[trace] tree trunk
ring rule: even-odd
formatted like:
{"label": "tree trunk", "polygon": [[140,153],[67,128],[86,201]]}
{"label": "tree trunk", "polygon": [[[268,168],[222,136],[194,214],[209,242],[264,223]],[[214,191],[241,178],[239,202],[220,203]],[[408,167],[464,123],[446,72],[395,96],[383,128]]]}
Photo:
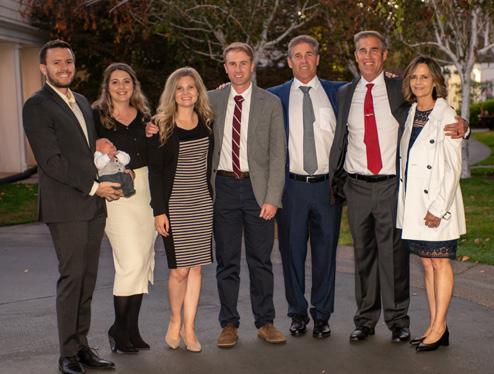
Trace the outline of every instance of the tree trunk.
{"label": "tree trunk", "polygon": [[[461,111],[461,115],[464,119],[469,120],[470,105],[471,83],[471,69],[462,74],[462,96]],[[463,141],[462,148],[462,165],[461,178],[464,179],[471,177],[469,162],[469,147],[470,141],[467,139]]]}

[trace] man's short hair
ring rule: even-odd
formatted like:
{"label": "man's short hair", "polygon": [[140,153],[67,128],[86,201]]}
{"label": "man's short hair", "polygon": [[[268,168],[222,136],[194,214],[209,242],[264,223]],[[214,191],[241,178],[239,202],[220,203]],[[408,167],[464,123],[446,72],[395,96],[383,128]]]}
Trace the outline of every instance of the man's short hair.
{"label": "man's short hair", "polygon": [[223,59],[226,64],[226,57],[229,52],[234,51],[238,52],[240,51],[246,53],[250,58],[252,62],[254,59],[254,52],[252,48],[249,44],[241,42],[233,42],[223,49]]}
{"label": "man's short hair", "polygon": [[311,36],[307,35],[300,35],[291,39],[288,45],[288,57],[292,58],[292,49],[297,45],[302,43],[306,43],[310,45],[313,49],[315,54],[318,55],[319,53],[319,43],[316,39]]}
{"label": "man's short hair", "polygon": [[47,52],[49,49],[60,48],[65,48],[69,49],[72,55],[74,60],[75,60],[75,55],[69,43],[59,39],[57,39],[48,42],[43,45],[39,53],[39,56],[40,64],[46,64],[46,58]]}
{"label": "man's short hair", "polygon": [[372,30],[363,30],[365,31],[361,31],[354,35],[354,39],[355,49],[357,49],[357,45],[360,40],[367,37],[376,37],[381,43],[383,50],[388,50],[388,44],[387,40],[380,32]]}

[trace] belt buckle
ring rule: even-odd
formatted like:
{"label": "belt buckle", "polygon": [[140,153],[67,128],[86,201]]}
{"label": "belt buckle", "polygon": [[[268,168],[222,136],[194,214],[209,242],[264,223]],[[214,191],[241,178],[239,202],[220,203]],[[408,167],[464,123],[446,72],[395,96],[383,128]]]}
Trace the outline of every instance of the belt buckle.
{"label": "belt buckle", "polygon": [[307,175],[306,174],[305,181],[307,183],[311,183],[314,177],[315,176]]}

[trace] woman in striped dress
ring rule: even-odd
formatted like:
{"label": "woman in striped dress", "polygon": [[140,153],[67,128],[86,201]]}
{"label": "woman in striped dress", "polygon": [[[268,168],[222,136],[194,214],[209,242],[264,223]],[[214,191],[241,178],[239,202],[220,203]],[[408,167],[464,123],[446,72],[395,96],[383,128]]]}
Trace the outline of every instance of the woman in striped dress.
{"label": "woman in striped dress", "polygon": [[154,212],[156,229],[163,237],[169,270],[168,287],[171,315],[165,339],[170,348],[177,349],[180,343],[181,336],[188,351],[201,352],[201,346],[195,334],[194,324],[198,305],[201,285],[201,266],[212,262],[212,189],[209,181],[213,138],[211,128],[214,115],[209,107],[206,89],[198,72],[189,66],[177,70],[168,78],[153,122],[159,127],[159,133],[152,138],[149,153],[151,204]]}

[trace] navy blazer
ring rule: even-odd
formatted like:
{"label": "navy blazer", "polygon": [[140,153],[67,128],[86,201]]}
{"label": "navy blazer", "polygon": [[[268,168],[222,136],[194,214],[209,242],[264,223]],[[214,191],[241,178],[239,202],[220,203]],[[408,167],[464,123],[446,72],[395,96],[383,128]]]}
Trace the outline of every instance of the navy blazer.
{"label": "navy blazer", "polygon": [[[282,103],[284,116],[284,123],[287,141],[287,145],[288,147],[289,125],[289,97],[293,79],[292,79],[282,84],[274,87],[271,87],[266,90],[274,94],[279,97]],[[318,78],[323,87],[324,91],[325,91],[333,109],[336,118],[338,118],[338,114],[337,95],[338,88],[346,84],[348,82],[323,80]],[[289,154],[287,151],[286,165],[287,175],[289,170]]]}

